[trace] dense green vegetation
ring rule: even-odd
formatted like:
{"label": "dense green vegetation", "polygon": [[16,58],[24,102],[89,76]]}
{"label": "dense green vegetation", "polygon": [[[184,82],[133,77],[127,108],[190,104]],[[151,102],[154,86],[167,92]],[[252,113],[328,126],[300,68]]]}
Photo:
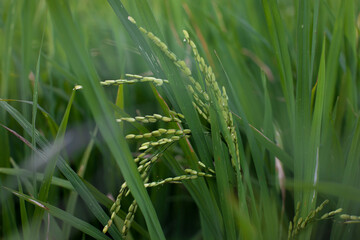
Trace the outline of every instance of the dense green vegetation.
{"label": "dense green vegetation", "polygon": [[360,234],[360,101],[359,97],[360,73],[360,1],[314,0],[292,1],[276,0],[209,0],[149,1],[145,0],[71,1],[54,1],[50,0],[24,1],[2,0],[0,7],[0,239],[299,239],[356,239]]}

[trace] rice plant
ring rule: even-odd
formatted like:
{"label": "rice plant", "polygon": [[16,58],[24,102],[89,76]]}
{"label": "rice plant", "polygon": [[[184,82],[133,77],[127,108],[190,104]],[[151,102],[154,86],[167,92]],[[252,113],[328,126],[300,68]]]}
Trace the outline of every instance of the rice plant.
{"label": "rice plant", "polygon": [[1,239],[284,239],[357,239],[360,233],[360,128],[359,115],[360,5],[358,1],[317,0],[313,1],[236,0],[160,1],[132,0],[84,1],[17,1],[5,0],[0,2],[0,110],[0,233]]}

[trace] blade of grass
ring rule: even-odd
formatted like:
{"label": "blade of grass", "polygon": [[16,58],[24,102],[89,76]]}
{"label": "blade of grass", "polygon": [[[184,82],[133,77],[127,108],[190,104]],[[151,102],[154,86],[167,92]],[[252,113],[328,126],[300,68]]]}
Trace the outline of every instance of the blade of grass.
{"label": "blade of grass", "polygon": [[345,4],[341,4],[337,14],[334,27],[330,45],[330,48],[328,52],[326,65],[327,65],[326,71],[327,81],[328,82],[326,92],[328,93],[325,95],[324,104],[325,104],[324,109],[324,116],[329,119],[333,108],[334,97],[335,93],[335,87],[338,70],[339,62],[339,57],[341,48],[343,41],[343,33],[344,29],[343,28],[345,12]]}
{"label": "blade of grass", "polygon": [[[264,116],[263,129],[264,135],[266,135],[270,140],[274,141],[274,134],[273,115],[271,101],[269,93],[267,79],[265,74],[264,71],[261,71],[261,76],[264,92],[264,101],[265,111]],[[269,166],[270,174],[276,174],[275,171],[275,159],[273,154],[271,154],[270,157]]]}
{"label": "blade of grass", "polygon": [[[33,90],[33,96],[32,115],[32,133],[31,137],[32,141],[32,145],[33,145],[35,149],[37,145],[36,142],[35,136],[36,122],[37,112],[39,83],[40,75],[41,57],[42,47],[44,40],[45,31],[43,31],[42,40],[41,38],[41,43],[38,55],[36,67],[35,78]],[[32,169],[35,171],[36,159],[34,158],[30,161],[34,164],[33,165]],[[34,177],[33,182],[33,185],[36,190],[37,186],[35,177]],[[37,197],[37,193],[35,191],[35,197]],[[34,176],[36,175],[34,171]]]}
{"label": "blade of grass", "polygon": [[214,153],[216,177],[217,184],[219,191],[221,211],[223,216],[224,238],[227,239],[236,239],[236,235],[234,219],[233,212],[234,214],[232,203],[228,200],[232,197],[229,175],[227,171],[232,168],[229,165],[230,160],[227,156],[227,151],[221,140],[220,134],[219,123],[217,119],[218,115],[213,108],[210,108],[210,112],[211,130],[212,138],[214,149]]}
{"label": "blade of grass", "polygon": [[[311,28],[310,21],[310,1],[305,0],[303,1],[298,1],[297,10],[297,28],[296,26],[297,42],[296,56],[297,64],[296,69],[297,73],[296,86],[295,113],[295,129],[293,138],[294,140],[294,178],[301,180],[305,179],[305,176],[309,176],[308,172],[314,173],[316,160],[310,155],[310,151],[314,146],[309,145],[310,129],[311,88],[310,67],[310,32]],[[307,202],[310,198],[311,192],[306,192],[296,191],[294,194],[294,203],[300,202],[307,203],[301,209],[300,216],[304,217],[309,213],[310,209],[313,209],[316,203],[315,195],[311,202]],[[306,229],[307,230],[300,233],[300,239],[308,239],[311,234],[311,226]]]}
{"label": "blade of grass", "polygon": [[35,136],[36,122],[37,112],[38,98],[39,82],[40,76],[41,56],[42,48],[44,40],[44,36],[45,32],[44,30],[43,34],[40,47],[38,56],[37,60],[35,78],[33,91],[33,95],[32,114],[32,138],[32,144],[36,149],[36,141]]}
{"label": "blade of grass", "polygon": [[[325,61],[326,57],[325,52],[326,48],[326,44],[325,38],[323,42],[322,52],[319,69],[317,86],[316,93],[316,98],[312,121],[311,126],[310,139],[307,145],[308,152],[309,160],[305,165],[305,169],[304,176],[305,182],[313,182],[315,187],[318,181],[318,174],[320,165],[319,164],[319,160],[320,144],[322,128],[322,121],[324,104],[324,100],[326,85],[326,75],[325,77],[326,70]],[[303,199],[304,203],[308,203],[307,207],[303,207],[303,214],[306,215],[310,210],[315,208],[316,204],[317,196],[316,190],[312,191],[306,191]],[[311,234],[312,228],[310,225],[300,236],[304,239],[308,239]]]}
{"label": "blade of grass", "polygon": [[[16,176],[24,178],[31,178],[32,174],[32,172],[28,170],[20,168],[17,169],[13,168],[0,168],[0,173],[2,174]],[[74,189],[70,182],[66,180],[56,177],[53,176],[51,180],[51,184],[55,186],[56,186],[70,190],[74,190]],[[44,177],[44,174],[40,173],[36,173],[36,180],[38,181],[42,181]]]}
{"label": "blade of grass", "polygon": [[[56,153],[47,164],[45,171],[43,180],[39,190],[38,199],[45,202],[47,201],[48,195],[50,189],[51,181],[52,176],[53,176],[56,164],[58,158]],[[54,142],[54,146],[60,146],[61,150],[63,143],[65,134],[72,105],[76,94],[77,89],[76,86],[73,90],[66,109],[62,120],[58,130],[57,135]],[[43,216],[43,212],[41,208],[36,208],[33,217],[33,222],[32,226],[35,235],[39,231],[41,220]],[[34,142],[35,140],[35,133],[34,122],[33,124],[33,136]],[[31,145],[35,146],[35,142]],[[33,104],[34,107],[38,104]],[[40,54],[39,57],[40,59]]]}
{"label": "blade of grass", "polygon": [[[310,120],[310,114],[311,80],[309,75],[310,67],[309,65],[310,61],[310,53],[309,49],[310,43],[310,23],[309,19],[310,3],[308,0],[298,1],[297,12],[298,16],[297,23],[297,65],[296,104],[295,116],[296,118],[295,128],[296,130],[295,135],[294,150],[295,154],[294,159],[295,163],[294,168],[295,169],[294,174],[295,178],[302,179],[305,171],[304,165],[306,164],[307,154],[305,143],[308,136],[308,132]],[[295,197],[295,202],[301,201],[301,194]]]}
{"label": "blade of grass", "polygon": [[[19,199],[20,209],[20,213],[22,226],[23,232],[23,239],[28,240],[26,239],[30,239],[31,233],[30,229],[29,228],[29,223],[25,201],[24,199]],[[20,182],[20,177],[17,177],[17,180],[19,188],[19,193],[22,194],[23,194],[23,190],[21,180]],[[33,177],[33,172],[32,175]]]}
{"label": "blade of grass", "polygon": [[[326,48],[326,42],[324,38],[323,44],[322,53],[321,57],[316,90],[316,98],[313,116],[311,128],[310,145],[311,150],[312,148],[311,157],[313,159],[315,159],[315,164],[312,164],[312,168],[307,171],[307,176],[305,177],[306,181],[313,181],[315,186],[318,179],[318,173],[319,155],[318,157],[319,151],[321,138],[323,113],[325,92],[326,86],[326,69],[325,62],[326,56],[325,52]],[[306,201],[314,201],[316,202],[314,198],[316,193],[314,192],[312,198]]]}
{"label": "blade of grass", "polygon": [[[272,0],[264,0],[262,1],[266,17],[267,24],[278,63],[278,67],[280,71],[281,83],[282,89],[286,102],[289,120],[290,125],[294,124],[293,120],[295,111],[294,92],[293,79],[292,74],[290,57],[289,52],[287,48],[288,44],[286,40],[284,25],[280,15],[279,9],[276,1]],[[293,125],[289,127],[293,130]]]}
{"label": "blade of grass", "polygon": [[[31,93],[27,90],[31,89],[30,82],[28,77],[30,73],[33,66],[33,60],[32,43],[34,36],[33,26],[36,8],[39,4],[33,4],[28,1],[23,2],[19,2],[20,9],[21,13],[20,23],[21,27],[21,63],[20,76],[17,83],[18,89],[18,98],[24,100],[29,100],[31,97]],[[26,119],[31,119],[31,114],[28,108],[23,105],[21,111],[24,115]],[[24,151],[28,151],[27,147],[24,145]],[[27,137],[25,131],[23,136]],[[33,187],[37,190],[37,185]]]}
{"label": "blade of grass", "polygon": [[310,70],[310,78],[314,77],[313,76],[314,69],[315,63],[315,57],[317,40],[318,22],[320,6],[320,0],[316,0],[314,4],[314,10],[312,25],[312,30],[311,47],[311,51]]}

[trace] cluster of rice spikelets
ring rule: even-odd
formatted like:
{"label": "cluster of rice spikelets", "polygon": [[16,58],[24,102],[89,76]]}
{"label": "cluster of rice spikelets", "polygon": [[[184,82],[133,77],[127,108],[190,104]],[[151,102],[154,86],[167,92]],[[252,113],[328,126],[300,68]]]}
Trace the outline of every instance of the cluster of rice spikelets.
{"label": "cluster of rice spikelets", "polygon": [[121,79],[111,80],[107,80],[100,82],[101,85],[106,86],[112,85],[131,84],[145,82],[151,82],[155,84],[156,86],[160,86],[164,84],[162,83],[168,83],[168,80],[156,78],[154,77],[148,77],[139,75],[131,74],[126,74],[125,76],[131,79]]}
{"label": "cluster of rice spikelets", "polygon": [[[164,150],[170,144],[178,141],[184,138],[189,138],[191,133],[191,129],[176,129],[170,128],[168,129],[160,128],[151,132],[140,134],[129,134],[124,137],[128,140],[142,140],[147,139],[150,140],[142,143],[138,150],[140,153],[134,160],[138,167],[137,169],[139,172],[146,188],[159,186],[168,183],[181,183],[181,181],[195,179],[199,177],[214,177],[215,171],[206,167],[203,163],[199,162],[199,166],[203,168],[205,172],[198,171],[191,169],[184,169],[184,174],[179,176],[171,177],[161,180],[153,182],[149,182],[149,176],[151,168],[161,157]],[[145,124],[150,123],[155,123],[160,121],[166,123],[174,122],[180,124],[184,118],[182,114],[169,110],[169,116],[164,116],[159,114],[131,117],[122,117],[115,120],[118,122],[126,122],[130,123],[137,122]],[[168,83],[168,80],[151,77],[143,77],[139,75],[129,74],[125,76],[132,79],[106,80],[100,83],[104,86],[139,83],[144,82],[151,82],[160,87],[164,83]],[[122,199],[130,194],[130,190],[125,181],[121,187],[115,201],[110,210],[111,216],[105,227],[103,228],[103,232],[106,233],[113,222],[115,217],[121,208],[121,203]],[[128,212],[125,218],[122,230],[122,234],[124,238],[126,237],[130,228],[138,207],[135,199],[128,208]]]}
{"label": "cluster of rice spikelets", "polygon": [[294,218],[293,217],[293,221],[290,221],[289,225],[288,234],[288,240],[293,239],[298,235],[300,231],[304,229],[311,223],[315,221],[329,219],[327,218],[333,217],[333,216],[342,212],[342,208],[323,214],[321,218],[316,218],[317,214],[321,211],[322,211],[325,205],[329,203],[329,200],[326,200],[318,206],[315,210],[310,211],[306,218],[299,217],[300,213],[300,201],[297,205]]}
{"label": "cluster of rice spikelets", "polygon": [[[181,181],[195,179],[199,177],[213,177],[214,171],[210,173],[200,172],[190,169],[184,169],[184,175],[166,178],[162,180],[154,182],[149,182],[149,176],[151,168],[161,157],[164,150],[158,149],[162,146],[176,142],[183,138],[187,138],[190,137],[191,131],[190,129],[183,129],[183,130],[158,128],[159,129],[143,134],[129,134],[125,136],[126,139],[131,140],[137,140],[148,139],[152,140],[142,143],[138,150],[141,153],[133,160],[138,166],[138,170],[146,188],[159,186],[168,183],[181,183]],[[171,116],[169,117],[157,114],[142,116],[122,118],[117,119],[118,122],[127,122],[131,123],[137,121],[141,123],[153,123],[159,121],[166,123],[173,122],[181,123],[184,117],[182,114],[170,111]],[[130,194],[130,190],[125,181],[121,187],[118,195],[110,210],[111,216],[106,226],[104,227],[103,232],[106,233],[113,222],[116,215],[119,211],[121,207],[121,203],[122,199]],[[126,237],[137,209],[137,202],[134,200],[128,209],[128,213],[126,216],[122,230],[123,237]],[[205,170],[211,171],[210,170],[205,168]]]}
{"label": "cluster of rice spikelets", "polygon": [[[229,148],[235,149],[235,157],[230,150],[232,161],[232,165],[235,166],[237,165],[240,166],[240,162],[238,143],[236,131],[234,125],[232,113],[230,112],[228,104],[228,98],[225,87],[223,86],[221,91],[211,67],[205,64],[205,60],[200,55],[194,42],[191,40],[187,31],[183,30],[184,35],[186,40],[191,47],[194,57],[198,64],[200,70],[205,78],[205,82],[207,86],[207,89],[212,89],[214,92],[219,105],[222,111],[222,116],[226,123],[231,136],[231,141],[228,141],[225,137],[225,140]],[[197,108],[200,114],[203,113]]]}
{"label": "cluster of rice spikelets", "polygon": [[344,220],[344,223],[349,223],[347,224],[354,223],[360,223],[360,216],[345,214],[341,214],[340,217],[340,219]]}
{"label": "cluster of rice spikelets", "polygon": [[[213,91],[215,95],[218,105],[221,109],[221,113],[227,125],[227,128],[232,139],[225,138],[226,143],[231,151],[230,151],[232,166],[240,166],[240,160],[237,135],[234,125],[232,113],[230,112],[228,104],[228,98],[225,87],[220,88],[217,82],[211,66],[207,65],[203,57],[201,57],[194,42],[190,38],[188,32],[184,30],[185,41],[190,45],[195,59],[202,74],[208,91]],[[142,27],[138,27],[135,20],[129,15],[128,20],[137,26],[138,29],[146,35],[180,70],[186,77],[189,81],[188,89],[192,94],[194,99],[193,104],[194,107],[203,118],[210,123],[209,110],[210,104],[209,106],[210,99],[209,94],[193,76],[190,69],[183,60],[179,60],[175,54],[168,49],[167,45],[151,32],[148,31]]]}

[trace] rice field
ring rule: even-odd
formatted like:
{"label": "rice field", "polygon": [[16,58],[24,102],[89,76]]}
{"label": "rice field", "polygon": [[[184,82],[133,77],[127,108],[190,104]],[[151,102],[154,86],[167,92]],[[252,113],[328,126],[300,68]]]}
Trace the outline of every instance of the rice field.
{"label": "rice field", "polygon": [[269,239],[357,239],[360,234],[360,102],[358,97],[360,84],[360,5],[359,1],[313,0],[294,1],[274,0],[187,0],[171,1],[134,0],[22,1],[2,0],[0,7],[0,239]]}

